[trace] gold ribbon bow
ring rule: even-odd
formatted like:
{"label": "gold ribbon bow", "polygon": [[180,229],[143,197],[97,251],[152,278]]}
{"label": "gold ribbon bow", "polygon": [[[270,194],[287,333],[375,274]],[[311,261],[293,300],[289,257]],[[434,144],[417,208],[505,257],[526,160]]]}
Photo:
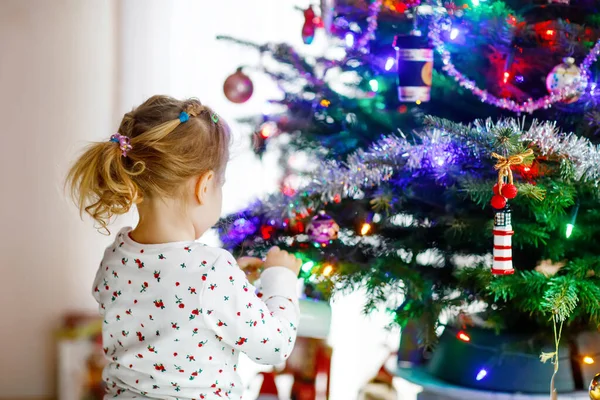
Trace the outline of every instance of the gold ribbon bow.
{"label": "gold ribbon bow", "polygon": [[507,177],[508,183],[513,185],[513,174],[510,166],[514,166],[523,164],[525,158],[533,155],[533,150],[528,148],[525,152],[507,157],[502,156],[496,153],[491,153],[492,157],[498,160],[494,167],[498,172],[498,186],[499,194],[502,195],[501,190],[504,183],[504,177]]}

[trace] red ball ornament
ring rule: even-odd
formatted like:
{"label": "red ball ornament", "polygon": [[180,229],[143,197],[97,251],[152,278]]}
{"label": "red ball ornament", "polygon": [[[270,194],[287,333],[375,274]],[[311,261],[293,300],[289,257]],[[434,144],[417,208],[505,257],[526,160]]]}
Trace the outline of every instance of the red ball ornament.
{"label": "red ball ornament", "polygon": [[508,199],[512,199],[516,197],[518,192],[518,190],[516,186],[512,184],[506,184],[502,186],[502,196],[503,196]]}
{"label": "red ball ornament", "polygon": [[223,88],[224,93],[227,99],[232,102],[238,104],[246,102],[253,95],[253,84],[249,77],[243,73],[241,68],[239,68],[225,80]]}
{"label": "red ball ornament", "polygon": [[507,202],[506,198],[502,196],[498,195],[494,195],[492,198],[490,203],[493,208],[498,210],[502,209],[506,206]]}

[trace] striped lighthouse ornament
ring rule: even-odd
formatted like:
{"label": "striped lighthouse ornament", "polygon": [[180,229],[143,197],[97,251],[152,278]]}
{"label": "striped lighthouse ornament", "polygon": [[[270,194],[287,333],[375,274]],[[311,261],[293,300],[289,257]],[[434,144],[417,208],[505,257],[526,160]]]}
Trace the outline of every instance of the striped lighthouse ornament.
{"label": "striped lighthouse ornament", "polygon": [[507,200],[513,199],[517,196],[518,190],[513,181],[513,175],[511,167],[523,164],[530,166],[534,158],[534,154],[532,149],[527,149],[521,153],[512,155],[507,155],[503,156],[494,152],[490,155],[498,161],[494,167],[498,172],[498,179],[493,188],[493,195],[490,202],[491,206],[495,209],[493,233],[494,240],[493,245],[493,255],[492,274],[497,275],[509,275],[514,273],[512,258],[512,237],[514,233],[512,226],[512,220],[511,211],[509,206]]}
{"label": "striped lighthouse ornament", "polygon": [[513,274],[514,272],[512,260],[512,245],[511,243],[514,232],[512,229],[511,212],[510,207],[507,203],[501,210],[497,210],[494,217],[493,237],[494,237],[493,255],[492,274],[497,275],[506,275]]}

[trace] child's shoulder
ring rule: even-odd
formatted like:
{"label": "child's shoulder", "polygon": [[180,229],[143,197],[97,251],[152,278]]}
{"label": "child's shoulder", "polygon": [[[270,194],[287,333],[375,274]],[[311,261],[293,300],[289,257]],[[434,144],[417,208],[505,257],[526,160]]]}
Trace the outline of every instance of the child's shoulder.
{"label": "child's shoulder", "polygon": [[153,245],[146,245],[137,243],[130,237],[131,227],[125,227],[116,234],[114,242],[107,248],[106,255],[117,252],[119,256],[123,253],[128,253],[124,255],[134,254],[141,259],[148,257],[152,258],[158,256],[159,259],[165,259],[169,256],[177,255],[183,258],[197,260],[202,263],[211,265],[217,262],[235,263],[235,259],[227,250],[217,247],[213,247],[197,242],[185,242],[169,243]]}
{"label": "child's shoulder", "polygon": [[197,258],[202,258],[205,262],[209,264],[225,262],[235,262],[234,257],[226,250],[222,248],[214,247],[209,246],[201,243],[194,242],[193,244],[186,246],[185,250],[191,255],[195,256]]}

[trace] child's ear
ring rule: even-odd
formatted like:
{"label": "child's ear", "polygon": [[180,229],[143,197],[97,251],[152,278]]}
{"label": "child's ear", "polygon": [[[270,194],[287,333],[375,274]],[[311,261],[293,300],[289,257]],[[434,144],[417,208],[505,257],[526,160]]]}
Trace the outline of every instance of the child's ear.
{"label": "child's ear", "polygon": [[214,181],[216,178],[215,172],[211,170],[198,177],[196,184],[195,193],[196,198],[199,204],[201,205],[205,204],[211,185],[214,185]]}

